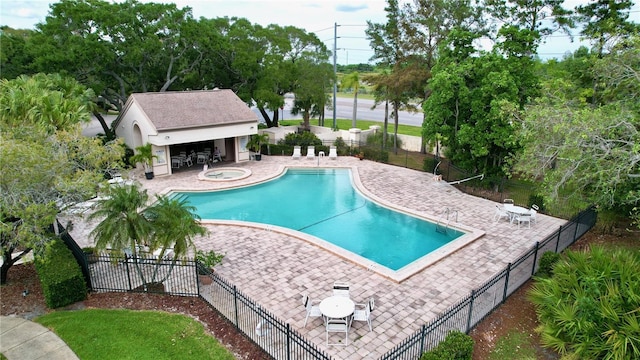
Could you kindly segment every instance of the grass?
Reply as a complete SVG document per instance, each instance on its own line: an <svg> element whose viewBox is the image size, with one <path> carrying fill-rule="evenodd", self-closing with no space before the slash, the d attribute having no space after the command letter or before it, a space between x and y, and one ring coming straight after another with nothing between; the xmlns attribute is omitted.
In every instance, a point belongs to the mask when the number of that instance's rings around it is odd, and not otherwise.
<svg viewBox="0 0 640 360"><path fill-rule="evenodd" d="M398 129L398 134L402 134L407 135L421 137L422 127L399 124ZM369 129L369 126L376 125L381 127L382 130L383 123L381 122L366 120L357 120L356 124L359 129L365 130ZM352 123L352 119L336 119L337 128L345 130L351 128ZM286 126L299 125L303 121L299 118L294 120L289 120L279 121L279 125ZM393 135L394 128L393 123L390 119L388 126L388 133ZM325 127L332 128L332 119L325 119ZM310 119L310 125L317 125L318 121L317 119Z"/></svg>
<svg viewBox="0 0 640 360"><path fill-rule="evenodd" d="M534 360L536 359L536 353L531 339L527 334L516 331L512 331L498 340L495 347L491 353L487 360Z"/></svg>
<svg viewBox="0 0 640 360"><path fill-rule="evenodd" d="M65 341L80 359L177 359L181 358L198 359L234 359L233 355L214 338L206 333L204 328L201 324L186 316L153 311L109 310L97 309L89 309L80 311L63 311L55 312L39 317L36 321L52 330Z"/></svg>

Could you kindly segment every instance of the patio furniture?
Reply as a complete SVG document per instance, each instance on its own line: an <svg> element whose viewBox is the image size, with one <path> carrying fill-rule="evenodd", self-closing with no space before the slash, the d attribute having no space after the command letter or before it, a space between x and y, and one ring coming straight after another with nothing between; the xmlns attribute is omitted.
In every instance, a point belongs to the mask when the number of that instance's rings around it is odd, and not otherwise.
<svg viewBox="0 0 640 360"><path fill-rule="evenodd" d="M534 203L531 207L530 211L531 217L531 222L536 223L536 217L538 210L539 212L539 207L536 205Z"/></svg>
<svg viewBox="0 0 640 360"><path fill-rule="evenodd" d="M307 153L306 158L309 159L314 159L315 157L315 147L313 146L308 146L307 149Z"/></svg>
<svg viewBox="0 0 640 360"><path fill-rule="evenodd" d="M511 204L504 204L504 208L510 215L510 219L511 223L515 223L518 218L518 216L523 215L530 216L526 219L530 221L530 217L531 214L529 209Z"/></svg>
<svg viewBox="0 0 640 360"><path fill-rule="evenodd" d="M496 205L496 211L494 215L494 221L496 222L500 220L500 219L504 217L505 218L509 221L511 221L511 216L509 212L508 213L504 206Z"/></svg>
<svg viewBox="0 0 640 360"><path fill-rule="evenodd" d="M522 213L524 214L514 214L514 216L513 221L518 223L518 228L520 228L520 224L525 222L528 224L528 228L531 228L531 214L526 214Z"/></svg>
<svg viewBox="0 0 640 360"><path fill-rule="evenodd" d="M311 300L305 293L302 297L302 302L305 308L306 314L305 320L304 322L304 326L305 328L309 317L322 317L323 315L321 311L320 312L320 307L316 304L319 302Z"/></svg>
<svg viewBox="0 0 640 360"><path fill-rule="evenodd" d="M340 345L344 346L348 345L348 323L346 319L328 319L326 326L326 339L327 345ZM331 333L344 333L344 343L341 338L338 342L331 342Z"/></svg>
<svg viewBox="0 0 640 360"><path fill-rule="evenodd" d="M294 146L293 155L292 154L292 159L300 159L301 157L301 150L300 146Z"/></svg>
<svg viewBox="0 0 640 360"><path fill-rule="evenodd" d="M372 331L371 318L371 313L374 307L374 299L372 298L365 304L356 304L355 309L353 315L351 319L350 326L355 321L367 322L370 331Z"/></svg>
<svg viewBox="0 0 640 360"><path fill-rule="evenodd" d="M504 199L503 202L505 204L514 204L514 200L512 199L506 198L508 199Z"/></svg>
<svg viewBox="0 0 640 360"><path fill-rule="evenodd" d="M336 160L337 158L337 150L336 146L332 146L330 147L329 156L328 154L329 159Z"/></svg>
<svg viewBox="0 0 640 360"><path fill-rule="evenodd" d="M349 298L349 284L345 282L337 281L335 281L333 285L333 295L336 296L343 296Z"/></svg>
<svg viewBox="0 0 640 360"><path fill-rule="evenodd" d="M329 297L322 300L319 305L319 309L323 316L334 319L347 318L353 314L355 309L355 304L352 300L347 297L334 295L334 296Z"/></svg>

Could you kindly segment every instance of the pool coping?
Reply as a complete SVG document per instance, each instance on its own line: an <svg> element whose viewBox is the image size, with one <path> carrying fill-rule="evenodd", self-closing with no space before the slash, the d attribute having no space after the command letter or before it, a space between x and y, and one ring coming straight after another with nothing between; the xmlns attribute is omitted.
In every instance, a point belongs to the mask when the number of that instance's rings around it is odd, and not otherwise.
<svg viewBox="0 0 640 360"><path fill-rule="evenodd" d="M452 224L448 223L447 227L466 233L464 235L432 251L398 270L393 270L355 253L315 236L291 229L275 225L254 222L231 220L215 220L207 219L199 221L204 225L226 225L247 227L276 232L297 238L325 250L366 269L396 282L400 283L433 265L444 258L465 247L485 235L485 232L459 223ZM441 221L426 214L420 213L397 204L390 203L370 192L362 184L357 166L346 166L342 167L323 167L319 169L345 169L350 170L351 184L365 197L379 205L394 211L423 220L437 224ZM247 187L271 181L284 175L287 169L309 169L304 167L280 165L274 175L253 183L227 187L220 189L167 188L160 192L164 195L174 192L202 192L221 191ZM229 182L236 179L228 179ZM247 178L250 174L242 179Z"/></svg>

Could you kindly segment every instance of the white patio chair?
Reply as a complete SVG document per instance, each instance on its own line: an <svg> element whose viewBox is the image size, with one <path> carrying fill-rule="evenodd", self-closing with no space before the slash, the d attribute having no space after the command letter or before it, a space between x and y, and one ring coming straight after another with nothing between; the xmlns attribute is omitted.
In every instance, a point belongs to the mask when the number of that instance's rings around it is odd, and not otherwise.
<svg viewBox="0 0 640 360"><path fill-rule="evenodd" d="M315 157L315 147L313 146L308 146L307 149L307 153L306 158L309 159L314 159Z"/></svg>
<svg viewBox="0 0 640 360"><path fill-rule="evenodd" d="M293 155L292 154L292 159L300 159L301 157L301 150L300 146L294 146Z"/></svg>
<svg viewBox="0 0 640 360"><path fill-rule="evenodd" d="M350 326L355 321L367 322L370 331L372 331L371 318L371 313L374 307L374 299L372 298L365 304L357 304L353 315L351 319Z"/></svg>
<svg viewBox="0 0 640 360"><path fill-rule="evenodd" d="M329 159L336 160L337 158L337 150L336 146L331 146L330 149L328 157Z"/></svg>
<svg viewBox="0 0 640 360"><path fill-rule="evenodd" d="M536 223L536 217L538 210L539 212L539 208L537 205L533 204L531 207L530 211L531 215L531 222Z"/></svg>
<svg viewBox="0 0 640 360"><path fill-rule="evenodd" d="M531 228L531 215L529 214L514 214L514 216L513 221L518 223L518 228L520 228L521 223L526 223L528 224L528 228Z"/></svg>
<svg viewBox="0 0 640 360"><path fill-rule="evenodd" d="M302 301L304 308L305 306L306 315L304 323L305 328L309 317L323 317L322 313L320 310L319 305L319 301L314 301L309 298L305 293L302 297ZM324 319L323 322L324 324Z"/></svg>
<svg viewBox="0 0 640 360"><path fill-rule="evenodd" d="M349 329L348 323L346 319L328 319L326 326L326 337L327 345L340 345L344 346L348 345L348 327ZM338 342L331 342L331 333L344 333L344 343L341 338Z"/></svg>
<svg viewBox="0 0 640 360"><path fill-rule="evenodd" d="M510 215L503 206L497 205L496 206L496 211L494 215L494 221L496 222L500 220L500 219L504 217L508 220L511 221L511 217Z"/></svg>
<svg viewBox="0 0 640 360"><path fill-rule="evenodd" d="M349 291L349 284L345 282L337 281L335 281L333 285L333 295L336 296L341 296L348 297L350 296Z"/></svg>
<svg viewBox="0 0 640 360"><path fill-rule="evenodd" d="M505 204L514 204L514 200L512 199L506 198L508 199L504 199L503 202Z"/></svg>

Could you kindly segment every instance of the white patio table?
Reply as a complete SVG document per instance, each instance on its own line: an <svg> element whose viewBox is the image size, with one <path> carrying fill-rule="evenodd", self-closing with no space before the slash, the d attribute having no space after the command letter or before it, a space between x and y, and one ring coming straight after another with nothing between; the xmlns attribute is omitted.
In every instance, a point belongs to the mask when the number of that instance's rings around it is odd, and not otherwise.
<svg viewBox="0 0 640 360"><path fill-rule="evenodd" d="M531 214L531 212L529 209L511 204L504 204L504 208L510 215L510 222L512 222L515 217L514 215L524 215Z"/></svg>
<svg viewBox="0 0 640 360"><path fill-rule="evenodd" d="M320 310L323 315L328 318L346 318L353 314L355 309L355 304L352 300L347 297L341 296L331 296L321 301L319 305Z"/></svg>

